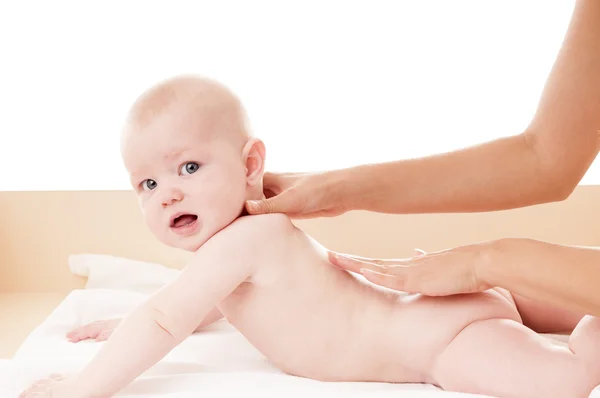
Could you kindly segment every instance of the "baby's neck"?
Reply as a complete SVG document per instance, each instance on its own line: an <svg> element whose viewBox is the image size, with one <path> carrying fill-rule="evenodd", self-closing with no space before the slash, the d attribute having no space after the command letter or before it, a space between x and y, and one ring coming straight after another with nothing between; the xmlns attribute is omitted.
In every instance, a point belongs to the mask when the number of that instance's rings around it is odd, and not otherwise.
<svg viewBox="0 0 600 398"><path fill-rule="evenodd" d="M246 199L247 200L262 200L266 199L266 197L263 192L261 186L259 191L250 193ZM240 213L236 219L242 217L247 216L250 214L246 211L245 202L243 206Z"/></svg>

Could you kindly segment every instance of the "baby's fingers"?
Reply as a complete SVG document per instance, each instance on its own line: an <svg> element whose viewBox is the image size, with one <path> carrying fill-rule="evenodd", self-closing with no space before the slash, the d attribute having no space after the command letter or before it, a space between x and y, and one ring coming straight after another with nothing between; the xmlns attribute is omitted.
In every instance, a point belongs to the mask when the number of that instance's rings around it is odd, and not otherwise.
<svg viewBox="0 0 600 398"><path fill-rule="evenodd" d="M99 333L95 339L98 342L105 341L109 338L113 331L114 330L105 330L100 333Z"/></svg>
<svg viewBox="0 0 600 398"><path fill-rule="evenodd" d="M85 330L82 326L71 331L66 335L67 339L71 342L77 342L83 340L87 338L86 335Z"/></svg>
<svg viewBox="0 0 600 398"><path fill-rule="evenodd" d="M27 398L41 396L46 396L46 392L48 389L49 384L56 382L51 378L45 378L36 381L19 395L19 398Z"/></svg>
<svg viewBox="0 0 600 398"><path fill-rule="evenodd" d="M82 340L91 339L95 339L105 329L102 324L98 323L94 323L79 327L78 327L69 332L66 336L70 342L77 342Z"/></svg>

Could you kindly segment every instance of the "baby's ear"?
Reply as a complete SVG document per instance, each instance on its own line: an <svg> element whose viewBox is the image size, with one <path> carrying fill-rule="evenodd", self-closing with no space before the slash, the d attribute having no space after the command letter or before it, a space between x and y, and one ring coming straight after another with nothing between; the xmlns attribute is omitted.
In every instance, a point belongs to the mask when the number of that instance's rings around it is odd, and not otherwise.
<svg viewBox="0 0 600 398"><path fill-rule="evenodd" d="M261 182L264 170L265 152L265 147L263 142L257 138L251 138L246 144L243 149L243 153L242 153L246 171L246 175L248 184L253 186Z"/></svg>

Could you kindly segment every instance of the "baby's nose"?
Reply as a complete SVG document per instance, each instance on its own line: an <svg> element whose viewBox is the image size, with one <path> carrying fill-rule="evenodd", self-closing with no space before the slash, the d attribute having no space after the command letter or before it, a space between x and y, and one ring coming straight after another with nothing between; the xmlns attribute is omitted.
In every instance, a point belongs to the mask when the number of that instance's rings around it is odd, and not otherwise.
<svg viewBox="0 0 600 398"><path fill-rule="evenodd" d="M183 193L178 189L169 189L165 194L162 201L162 205L166 207L182 200L183 198Z"/></svg>

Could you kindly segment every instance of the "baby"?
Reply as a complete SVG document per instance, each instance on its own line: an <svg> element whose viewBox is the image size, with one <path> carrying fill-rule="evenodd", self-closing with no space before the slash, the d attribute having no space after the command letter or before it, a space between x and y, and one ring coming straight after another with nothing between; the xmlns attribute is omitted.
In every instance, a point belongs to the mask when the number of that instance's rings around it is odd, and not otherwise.
<svg viewBox="0 0 600 398"><path fill-rule="evenodd" d="M180 76L164 81L147 91L134 103L124 128L121 152L146 223L153 234L165 244L196 253L177 279L151 296L146 302L121 321L100 322L68 334L72 341L93 337L102 340L118 325L93 359L79 374L66 378L53 376L34 384L20 396L82 397L111 397L160 360L198 328L224 317L277 367L288 374L324 381L363 381L401 383L431 383L447 390L503 397L586 397L600 381L600 323L597 318L576 316L516 297L499 288L475 294L439 297L400 293L381 288L330 264L327 250L294 226L284 214L245 216L244 201L263 197L264 143L250 135L244 109L235 95L219 83L202 77ZM554 344L522 323L544 332L570 330L576 325L567 347Z"/></svg>

